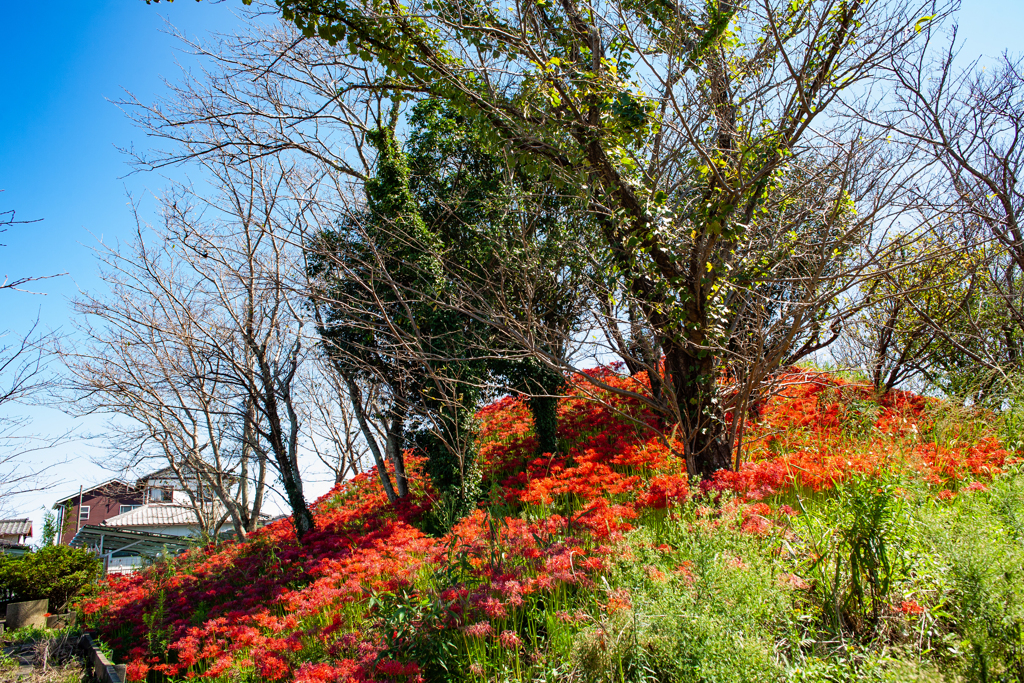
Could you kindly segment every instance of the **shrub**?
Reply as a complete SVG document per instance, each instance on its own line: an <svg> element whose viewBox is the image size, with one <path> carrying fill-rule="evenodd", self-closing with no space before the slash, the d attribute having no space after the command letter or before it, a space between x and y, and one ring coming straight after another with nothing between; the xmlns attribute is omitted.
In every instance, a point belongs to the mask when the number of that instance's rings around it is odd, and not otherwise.
<svg viewBox="0 0 1024 683"><path fill-rule="evenodd" d="M21 600L49 599L49 611L56 613L64 610L73 597L93 592L95 583L102 573L102 565L99 559L87 550L58 545L45 547L20 557L0 556L0 589L10 590Z"/></svg>

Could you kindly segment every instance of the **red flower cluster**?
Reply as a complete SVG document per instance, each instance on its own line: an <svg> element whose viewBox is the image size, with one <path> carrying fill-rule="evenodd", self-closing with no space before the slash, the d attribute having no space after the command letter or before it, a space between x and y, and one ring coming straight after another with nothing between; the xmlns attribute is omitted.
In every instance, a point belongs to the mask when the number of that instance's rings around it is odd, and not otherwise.
<svg viewBox="0 0 1024 683"><path fill-rule="evenodd" d="M895 469L914 470L937 487L956 486L964 479L992 476L1000 472L1010 456L994 438L987 438L956 448L928 441L926 437L931 427L926 407L933 400L902 391L893 391L876 400L869 387L848 383L827 374L794 369L778 378L778 392L760 408L760 419L748 430L746 442L750 444L746 460L738 472L720 470L709 487L719 490L733 490L752 500L758 500L794 485L816 490L827 489L853 476L878 474ZM857 404L873 408L874 413L867 412L870 430L860 438L849 439L844 432L859 419L863 429L865 418L850 407Z"/></svg>
<svg viewBox="0 0 1024 683"><path fill-rule="evenodd" d="M510 396L480 411L480 452L487 500L443 538L428 538L414 526L434 500L415 453L408 453L407 464L415 490L396 507L388 504L373 470L339 486L313 505L318 529L298 544L288 519L267 526L245 540L193 550L179 558L132 575L108 578L104 590L81 605L88 621L119 653L128 653L130 680L144 680L150 671L172 676L215 678L234 672L242 677L320 683L339 681L419 681L423 675L417 662L393 659L396 632L390 629L377 596L417 595L427 589L419 578L450 564L453 554L466 557L461 574L431 598L444 607L443 627L511 651L528 645L529 634L515 628L531 601L558 592L594 586L594 575L610 566L616 541L642 516L667 515L690 494L680 444L667 438L659 420L636 396L622 396L581 382L559 406L560 453L537 456L530 414L523 401ZM896 466L912 466L941 486L998 472L1009 455L992 439L957 450L922 440L925 399L897 391L881 399L869 439L844 439L851 399L869 400L868 390L819 374L795 370L782 377L782 389L760 407L758 420L747 429L748 460L738 472L721 471L702 486L706 492L732 491L739 495L737 521L750 533L769 533L791 509L774 509L764 500L792 484L821 490L857 473L871 474ZM606 385L643 394L646 377L623 377L606 368L592 371ZM609 612L629 608L628 595L613 593L604 605ZM496 504L514 513L497 519L486 511ZM677 571L693 580L688 564Z"/></svg>

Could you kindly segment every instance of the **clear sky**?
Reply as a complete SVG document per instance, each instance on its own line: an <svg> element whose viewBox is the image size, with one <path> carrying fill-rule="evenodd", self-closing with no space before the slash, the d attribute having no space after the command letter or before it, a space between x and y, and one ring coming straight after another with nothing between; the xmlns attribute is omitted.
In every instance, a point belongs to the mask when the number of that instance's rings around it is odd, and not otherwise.
<svg viewBox="0 0 1024 683"><path fill-rule="evenodd" d="M0 331L24 332L39 314L41 327L67 330L70 311L69 299L79 290L98 287L91 247L100 238L108 242L129 234L134 224L127 207L128 192L143 203L143 213L152 220L155 203L150 198L166 184L158 174L132 174L118 148L149 146L146 137L136 130L114 103L129 90L145 102L163 93L163 79L176 79L182 67L193 63L167 31L165 19L190 35L202 36L212 30L230 32L241 23L234 13L241 5L240 0L218 3L186 1L148 5L142 0L95 0L53 3L0 0L0 22L5 28L0 51L0 211L15 209L19 220L43 219L37 223L12 227L0 239L0 276L40 275L67 272L68 276L36 283L29 288L48 293L44 296L0 291ZM36 465L69 459L69 464L52 469L47 490L17 500L17 511L32 516L38 541L43 507L113 475L91 462L103 453L102 443L76 442L42 454L32 454ZM32 432L53 435L75 425L85 433L100 431L104 419L72 420L57 409L14 407L13 411L33 417Z"/></svg>
<svg viewBox="0 0 1024 683"><path fill-rule="evenodd" d="M122 97L126 88L146 102L163 93L163 78L174 80L179 72L177 61L187 65L191 62L166 31L165 19L188 33L200 36L212 30L230 32L241 23L234 14L242 0L217 3L184 1L146 5L143 0L97 0L51 3L0 0L0 22L5 28L0 47L0 199L0 211L15 209L19 219L43 219L38 223L13 228L0 237L0 277L67 272L69 276L37 284L46 297L0 291L0 331L24 332L38 313L43 327L66 330L70 311L68 300L78 289L96 287L96 265L88 249L100 237L109 242L130 233L133 226L127 203L127 191L143 201L143 215L151 217L153 203L144 201L165 184L156 174L132 175L117 147L148 147L148 141L111 101ZM1002 51L1024 52L1024 0L964 0L959 17L965 57L999 55ZM112 476L90 461L102 451L79 443L37 457L39 462L70 458L70 465L55 469L51 487L18 501L20 512L34 517L38 537L43 507L77 491L79 484L95 484ZM56 433L76 423L53 408L17 409L33 416L35 433ZM312 498L327 489L324 483L307 491ZM103 421L82 424L84 430L98 430Z"/></svg>

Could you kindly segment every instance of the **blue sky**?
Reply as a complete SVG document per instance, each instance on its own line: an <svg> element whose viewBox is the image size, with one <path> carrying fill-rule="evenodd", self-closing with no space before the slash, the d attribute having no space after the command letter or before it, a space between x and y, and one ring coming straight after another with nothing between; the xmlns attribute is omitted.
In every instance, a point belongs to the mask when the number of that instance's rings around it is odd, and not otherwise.
<svg viewBox="0 0 1024 683"><path fill-rule="evenodd" d="M109 242L129 233L134 225L127 206L127 192L143 202L143 211L150 218L155 205L151 198L166 182L156 174L127 175L131 169L117 147L146 147L150 144L114 104L128 89L145 102L163 93L163 78L174 79L191 60L167 32L165 19L190 35L233 30L240 23L233 12L242 5L240 0L222 3L185 1L147 5L141 0L90 0L86 2L43 3L0 0L0 21L6 29L0 45L0 94L0 211L15 209L19 220L43 219L37 223L13 227L0 237L0 277L68 272L68 276L36 283L31 288L48 293L42 296L12 292L0 292L0 331L24 332L39 314L41 327L67 330L71 299L78 290L97 287L96 266L89 249L100 237ZM77 491L79 484L97 483L113 476L91 462L103 449L78 442L32 457L37 464L70 459L69 465L54 468L47 490L18 499L18 511L33 516L38 540L43 507ZM101 429L104 419L73 420L56 409L15 407L18 413L33 417L32 432L55 435L72 426L91 432Z"/></svg>
<svg viewBox="0 0 1024 683"><path fill-rule="evenodd" d="M217 3L184 1L146 5L143 0L95 0L53 3L0 0L0 21L5 29L0 49L0 210L16 209L19 219L43 219L39 223L13 228L0 238L0 277L65 272L70 275L37 284L46 297L0 291L0 330L24 331L38 314L44 328L67 328L70 308L68 300L80 288L96 287L96 267L88 248L100 237L109 242L130 233L133 225L127 206L127 192L143 201L143 217L151 217L153 202L146 199L161 189L165 181L156 174L132 175L117 147L146 147L150 144L111 101L122 97L126 88L146 102L163 93L163 78L174 80L179 72L176 62L191 63L166 31L165 19L190 34L232 30L241 23L234 14L242 0ZM965 0L959 17L965 57L1024 51L1024 0ZM89 460L101 451L76 443L40 457L42 461L70 458L73 466L59 468L48 491L19 500L22 513L40 521L43 507L78 490L79 483L96 483L111 476ZM54 409L29 409L37 433L55 433L75 423ZM84 429L98 429L103 421L85 422ZM310 496L323 492L314 486Z"/></svg>

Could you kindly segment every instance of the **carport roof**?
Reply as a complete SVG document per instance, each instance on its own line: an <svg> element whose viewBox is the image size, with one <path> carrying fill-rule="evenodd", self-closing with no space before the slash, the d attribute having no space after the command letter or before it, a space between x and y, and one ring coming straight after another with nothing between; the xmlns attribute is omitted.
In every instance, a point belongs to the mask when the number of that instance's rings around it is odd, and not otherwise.
<svg viewBox="0 0 1024 683"><path fill-rule="evenodd" d="M94 525L86 525L79 530L69 544L73 547L94 549L105 555L122 550L130 549L144 556L155 556L165 549L172 553L181 552L190 546L189 539L173 535Z"/></svg>

